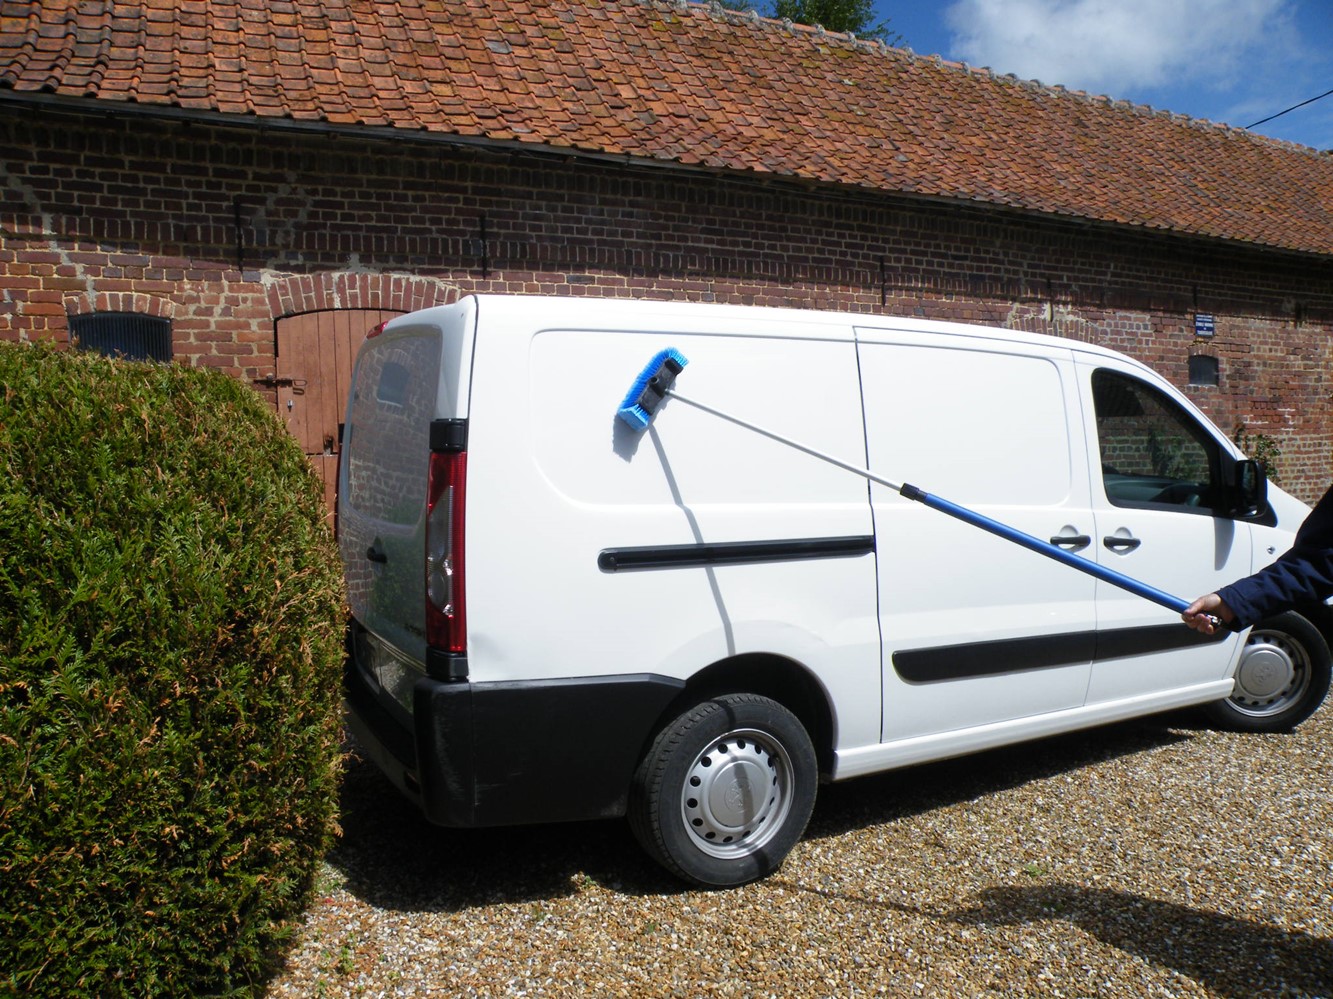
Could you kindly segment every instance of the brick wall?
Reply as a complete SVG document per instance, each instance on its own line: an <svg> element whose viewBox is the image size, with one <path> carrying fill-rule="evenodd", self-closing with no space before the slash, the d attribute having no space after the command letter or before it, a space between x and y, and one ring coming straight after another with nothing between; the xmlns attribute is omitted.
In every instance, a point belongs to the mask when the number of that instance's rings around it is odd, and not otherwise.
<svg viewBox="0 0 1333 999"><path fill-rule="evenodd" d="M1329 333L1333 326L1333 263L1151 231L1034 218L981 206L932 203L786 182L401 141L354 142L320 136L45 113L7 115L0 129L0 338L66 340L68 316L93 311L136 311L172 320L175 358L252 380L274 373L274 321L281 316L325 308L412 309L454 299L471 291L653 297L879 312L1003 325L1100 343L1136 356L1164 372L1228 432L1239 423L1277 440L1283 484L1310 501L1332 478ZM1188 357L1198 351L1219 358L1220 386L1186 388ZM1192 335L1196 311L1216 316L1216 335L1204 343Z"/></svg>

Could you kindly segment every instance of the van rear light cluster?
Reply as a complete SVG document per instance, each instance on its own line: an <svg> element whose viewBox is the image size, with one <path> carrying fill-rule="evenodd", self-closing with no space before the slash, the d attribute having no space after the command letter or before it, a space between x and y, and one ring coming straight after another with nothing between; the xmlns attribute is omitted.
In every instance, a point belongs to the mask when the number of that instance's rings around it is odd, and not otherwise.
<svg viewBox="0 0 1333 999"><path fill-rule="evenodd" d="M466 467L466 451L461 449L433 450L430 457L425 545L426 603L426 633L428 645L435 650L457 656L465 654L467 645L464 558L464 522Z"/></svg>

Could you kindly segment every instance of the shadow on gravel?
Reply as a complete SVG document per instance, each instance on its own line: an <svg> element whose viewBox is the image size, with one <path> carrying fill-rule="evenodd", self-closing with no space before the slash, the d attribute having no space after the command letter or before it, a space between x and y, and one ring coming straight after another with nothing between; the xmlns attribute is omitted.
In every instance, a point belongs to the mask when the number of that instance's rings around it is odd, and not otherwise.
<svg viewBox="0 0 1333 999"><path fill-rule="evenodd" d="M1107 944L1195 980L1220 997L1243 999L1259 995L1333 996L1333 941L1120 891L1056 884L1028 887L996 887L979 893L979 906L940 915L942 919L979 928L1060 920L1077 926Z"/></svg>
<svg viewBox="0 0 1333 999"><path fill-rule="evenodd" d="M414 804L404 798L372 762L359 756L354 745L345 767L341 796L341 835L326 861L345 876L345 889L368 904L389 911L458 911L486 904L540 901L571 895L588 882L633 892L671 893L683 887L644 856L624 822L612 821L457 830L438 827L426 821Z"/></svg>
<svg viewBox="0 0 1333 999"><path fill-rule="evenodd" d="M1195 722L1188 713L1176 713L1125 722L990 750L944 761L917 765L821 787L817 807L805 834L807 838L824 838L967 801L1105 761L1187 741L1194 737L1185 730Z"/></svg>
<svg viewBox="0 0 1333 999"><path fill-rule="evenodd" d="M672 894L688 890L645 856L622 821L458 830L435 827L352 747L341 791L342 835L327 861L344 875L347 890L368 904L390 911L457 911L485 904L536 901L570 895L589 882L630 894ZM1172 716L1139 721L977 754L959 760L928 764L822 787L807 837L823 838L925 812L1108 759L1189 739L1190 735L1171 730Z"/></svg>
<svg viewBox="0 0 1333 999"><path fill-rule="evenodd" d="M858 897L851 893L821 890L783 879L784 887L825 897L985 931L1000 927L1062 921L1078 927L1102 942L1159 967L1168 968L1203 985L1220 999L1249 999L1261 995L1311 999L1333 996L1333 941L1298 931L1291 931L1121 891L1055 883L1028 887L995 887L978 892L976 905L940 913L902 904Z"/></svg>

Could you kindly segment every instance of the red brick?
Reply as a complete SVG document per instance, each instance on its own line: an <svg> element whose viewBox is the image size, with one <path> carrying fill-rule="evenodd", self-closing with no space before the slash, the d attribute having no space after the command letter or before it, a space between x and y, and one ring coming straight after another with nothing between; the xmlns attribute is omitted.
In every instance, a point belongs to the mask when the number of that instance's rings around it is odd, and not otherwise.
<svg viewBox="0 0 1333 999"><path fill-rule="evenodd" d="M242 132L99 120L75 138L11 118L0 121L0 146L34 152L5 163L12 177L36 200L34 215L17 216L13 230L50 218L78 219L77 202L57 167L96 147L114 159L127 147L154 145L176 159L142 163L138 182L175 206L175 224L151 229L134 221L138 200L127 194L116 209L124 219L97 220L98 230L123 234L103 243L53 237L35 265L21 260L32 245L0 236L0 286L13 301L0 304L0 336L67 338L65 314L97 310L142 311L172 319L178 361L223 369L246 381L272 366L275 321L324 307L408 309L445 302L472 291L620 296L832 308L997 323L1114 346L1147 361L1183 386L1189 354L1201 350L1219 357L1224 382L1218 390L1186 389L1228 433L1239 422L1276 438L1284 450L1283 480L1310 499L1330 481L1333 303L1327 262L1316 254L1272 254L1259 247L1182 240L1164 232L1070 226L1059 220L807 186L755 185L743 176L698 177L623 166L295 137L258 137ZM248 193L291 187L282 207L266 208L262 233L247 227L245 280L234 268L234 248L181 250L182 232L215 228L227 240L231 205L197 183L220 156L233 161ZM1201 344L1192 337L1195 294L1200 308L1217 316L1218 336ZM469 245L487 213L489 274ZM335 207L347 220L332 227L309 220ZM46 173L24 172L40 153ZM251 215L261 198L247 194Z"/></svg>

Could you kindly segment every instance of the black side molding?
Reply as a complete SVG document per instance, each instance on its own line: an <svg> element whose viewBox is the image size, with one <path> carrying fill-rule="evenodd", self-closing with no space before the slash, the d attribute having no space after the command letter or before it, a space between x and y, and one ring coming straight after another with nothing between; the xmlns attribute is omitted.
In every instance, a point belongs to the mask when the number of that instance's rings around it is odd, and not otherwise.
<svg viewBox="0 0 1333 999"><path fill-rule="evenodd" d="M1097 663L1226 640L1231 634L1223 630L1212 636L1205 636L1183 625L1174 623L1165 625L1059 634L898 651L893 654L892 663L897 674L908 683L920 684L1055 668L1092 662Z"/></svg>
<svg viewBox="0 0 1333 999"><path fill-rule="evenodd" d="M715 566L863 556L875 552L875 541L872 535L819 538L616 548L603 550L598 557L598 566L604 572Z"/></svg>
<svg viewBox="0 0 1333 999"><path fill-rule="evenodd" d="M909 683L920 684L974 678L1053 668L1089 662L1096 656L1097 633L1089 631L920 649L895 651L891 662L899 676Z"/></svg>

